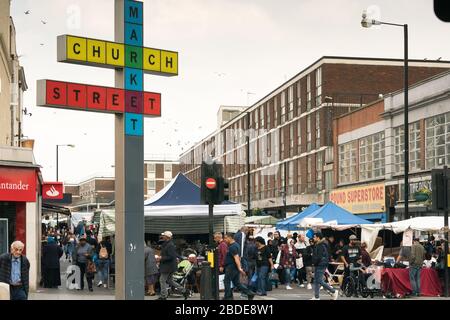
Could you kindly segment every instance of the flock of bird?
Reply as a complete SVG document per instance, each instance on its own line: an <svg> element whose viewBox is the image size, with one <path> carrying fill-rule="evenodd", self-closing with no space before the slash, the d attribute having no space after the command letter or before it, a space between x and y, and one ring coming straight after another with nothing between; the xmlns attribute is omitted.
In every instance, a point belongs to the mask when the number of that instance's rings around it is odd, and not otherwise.
<svg viewBox="0 0 450 320"><path fill-rule="evenodd" d="M47 23L47 21L41 19L40 22L44 25L48 24ZM27 15L31 14L31 10L28 10L23 13L26 15ZM44 43L40 43L40 46L44 46Z"/></svg>

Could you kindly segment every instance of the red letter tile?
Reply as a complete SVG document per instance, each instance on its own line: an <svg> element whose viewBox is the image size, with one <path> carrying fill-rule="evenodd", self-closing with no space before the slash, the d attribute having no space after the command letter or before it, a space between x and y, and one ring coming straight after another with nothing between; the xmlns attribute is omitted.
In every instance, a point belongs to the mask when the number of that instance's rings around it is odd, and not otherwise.
<svg viewBox="0 0 450 320"><path fill-rule="evenodd" d="M66 106L67 104L67 83L64 82L48 81L46 83L46 104L51 105Z"/></svg>
<svg viewBox="0 0 450 320"><path fill-rule="evenodd" d="M143 115L161 116L161 93L144 92L144 108Z"/></svg>
<svg viewBox="0 0 450 320"><path fill-rule="evenodd" d="M87 94L86 85L68 83L67 89L68 91L67 95L68 99L67 104L70 107L74 107L78 108L85 109L87 104Z"/></svg>
<svg viewBox="0 0 450 320"><path fill-rule="evenodd" d="M87 88L87 105L88 109L103 110L107 109L106 108L106 91L107 91L105 87L89 86Z"/></svg>
<svg viewBox="0 0 450 320"><path fill-rule="evenodd" d="M125 107L125 92L123 89L109 88L107 90L107 104L106 108L108 111L112 111L116 113L124 113Z"/></svg>

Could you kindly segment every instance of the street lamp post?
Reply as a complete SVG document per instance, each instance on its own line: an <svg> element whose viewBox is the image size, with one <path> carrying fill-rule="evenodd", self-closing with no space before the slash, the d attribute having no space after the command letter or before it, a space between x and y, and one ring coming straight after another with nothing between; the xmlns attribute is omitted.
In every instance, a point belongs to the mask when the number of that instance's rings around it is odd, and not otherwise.
<svg viewBox="0 0 450 320"><path fill-rule="evenodd" d="M73 148L76 146L73 144L64 144L62 145L56 145L56 180L58 183L59 179L59 169L58 171L59 165L59 147L61 146L65 146Z"/></svg>
<svg viewBox="0 0 450 320"><path fill-rule="evenodd" d="M58 161L59 155L59 147L62 146L67 146L73 148L76 146L72 144L66 144L64 145L56 145L56 180L58 183L59 179L59 174L58 170L59 160ZM57 213L57 227L58 229L59 219L59 213Z"/></svg>
<svg viewBox="0 0 450 320"><path fill-rule="evenodd" d="M361 23L362 27L369 28L373 25L389 25L394 26L403 27L404 33L404 147L404 195L405 201L404 214L403 219L407 219L409 216L409 183L408 179L409 173L409 139L408 100L408 24L399 24L383 22L376 20L372 19L368 19L365 10L362 15L362 19Z"/></svg>
<svg viewBox="0 0 450 320"><path fill-rule="evenodd" d="M251 189L250 168L250 112L247 112L246 117L247 115L247 132L246 136L247 148L247 205L248 215L251 216Z"/></svg>

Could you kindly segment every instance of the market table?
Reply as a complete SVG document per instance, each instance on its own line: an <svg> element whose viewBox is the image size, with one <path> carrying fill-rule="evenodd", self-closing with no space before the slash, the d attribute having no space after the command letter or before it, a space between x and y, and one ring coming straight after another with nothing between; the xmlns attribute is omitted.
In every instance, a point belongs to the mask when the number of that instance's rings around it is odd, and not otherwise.
<svg viewBox="0 0 450 320"><path fill-rule="evenodd" d="M397 296L404 296L412 293L412 289L409 278L409 269L405 268L386 268L382 271L381 288L384 294L391 293ZM441 296L443 292L441 284L436 270L432 268L422 268L420 275L420 295L434 297Z"/></svg>

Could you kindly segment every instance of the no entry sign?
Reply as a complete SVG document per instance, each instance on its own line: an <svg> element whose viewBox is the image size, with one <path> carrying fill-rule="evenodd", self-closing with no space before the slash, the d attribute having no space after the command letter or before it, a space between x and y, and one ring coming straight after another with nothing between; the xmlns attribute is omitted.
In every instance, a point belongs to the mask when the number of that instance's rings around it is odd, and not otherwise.
<svg viewBox="0 0 450 320"><path fill-rule="evenodd" d="M215 189L217 184L215 179L213 178L210 178L206 179L206 180L205 184L208 189Z"/></svg>

